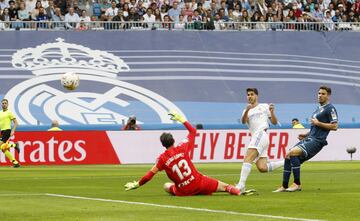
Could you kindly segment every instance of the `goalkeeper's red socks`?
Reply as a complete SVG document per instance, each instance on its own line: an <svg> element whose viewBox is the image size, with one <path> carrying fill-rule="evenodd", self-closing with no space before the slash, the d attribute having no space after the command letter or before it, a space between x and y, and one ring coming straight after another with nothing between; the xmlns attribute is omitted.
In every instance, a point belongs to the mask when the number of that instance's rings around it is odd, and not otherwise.
<svg viewBox="0 0 360 221"><path fill-rule="evenodd" d="M241 194L240 190L235 187L231 185L228 185L225 190L232 195L239 195Z"/></svg>

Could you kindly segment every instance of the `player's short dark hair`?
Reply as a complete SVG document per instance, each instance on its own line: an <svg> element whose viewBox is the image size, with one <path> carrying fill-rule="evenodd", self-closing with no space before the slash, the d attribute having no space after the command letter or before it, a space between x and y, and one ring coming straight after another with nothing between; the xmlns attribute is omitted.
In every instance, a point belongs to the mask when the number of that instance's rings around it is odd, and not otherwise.
<svg viewBox="0 0 360 221"><path fill-rule="evenodd" d="M247 94L249 92L253 92L257 95L258 95L258 91L257 88L247 88L246 90Z"/></svg>
<svg viewBox="0 0 360 221"><path fill-rule="evenodd" d="M8 100L4 98L4 99L1 100L1 102L6 101L8 104Z"/></svg>
<svg viewBox="0 0 360 221"><path fill-rule="evenodd" d="M171 133L165 133L165 132L160 136L160 140L163 146L167 149L174 144L175 141Z"/></svg>
<svg viewBox="0 0 360 221"><path fill-rule="evenodd" d="M327 91L327 94L330 95L331 95L331 91L332 92L330 87L328 87L324 85L320 86L319 89L320 91L321 89Z"/></svg>
<svg viewBox="0 0 360 221"><path fill-rule="evenodd" d="M299 119L297 118L293 118L292 121L298 121L299 123Z"/></svg>

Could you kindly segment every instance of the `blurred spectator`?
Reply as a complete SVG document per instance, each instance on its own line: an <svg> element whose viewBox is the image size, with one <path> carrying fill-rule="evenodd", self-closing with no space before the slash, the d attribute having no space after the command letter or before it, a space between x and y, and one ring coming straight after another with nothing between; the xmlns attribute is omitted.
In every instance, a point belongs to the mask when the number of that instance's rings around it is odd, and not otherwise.
<svg viewBox="0 0 360 221"><path fill-rule="evenodd" d="M137 13L139 14L140 18L145 14L146 14L146 7L144 5L142 0L139 0L138 3L138 9Z"/></svg>
<svg viewBox="0 0 360 221"><path fill-rule="evenodd" d="M47 130L50 131L62 131L62 130L59 126L59 124L57 120L52 120L51 126L52 127Z"/></svg>
<svg viewBox="0 0 360 221"><path fill-rule="evenodd" d="M339 10L335 10L335 14L332 18L333 22L339 22L341 20L340 15L340 11Z"/></svg>
<svg viewBox="0 0 360 221"><path fill-rule="evenodd" d="M164 20L164 16L167 15L168 15L167 10L167 6L163 4L160 9L160 12L162 20Z"/></svg>
<svg viewBox="0 0 360 221"><path fill-rule="evenodd" d="M180 21L179 20L180 10L178 7L178 2L174 1L172 7L168 12L168 14L170 17L171 21L176 22Z"/></svg>
<svg viewBox="0 0 360 221"><path fill-rule="evenodd" d="M322 11L320 10L319 5L320 4L315 4L314 6L314 10L312 14L315 21L316 22L321 22L323 20L324 16Z"/></svg>
<svg viewBox="0 0 360 221"><path fill-rule="evenodd" d="M110 5L112 4L107 1L109 0L102 0L100 3L101 13L102 14L103 14L108 10L106 9L111 8L112 5ZM100 1L101 1L101 0L98 0Z"/></svg>
<svg viewBox="0 0 360 221"><path fill-rule="evenodd" d="M297 129L301 129L305 128L299 121L297 118L293 118L292 121L292 128Z"/></svg>
<svg viewBox="0 0 360 221"><path fill-rule="evenodd" d="M49 6L48 1L49 0L41 0L42 7L44 7L44 9L48 7Z"/></svg>
<svg viewBox="0 0 360 221"><path fill-rule="evenodd" d="M81 7L80 9L78 3L79 2L75 1L73 3L74 12L80 16L81 16L82 12L82 11Z"/></svg>
<svg viewBox="0 0 360 221"><path fill-rule="evenodd" d="M80 21L82 20L85 24L85 25L89 27L89 25L91 21L90 17L87 15L87 11L86 10L82 10L81 12Z"/></svg>
<svg viewBox="0 0 360 221"><path fill-rule="evenodd" d="M193 23L192 16L185 16L186 18L185 29L190 30L194 30L195 28L194 21Z"/></svg>
<svg viewBox="0 0 360 221"><path fill-rule="evenodd" d="M265 21L265 17L264 16L260 16L259 20L256 24L256 29L258 30L262 30L264 31L268 29L267 25Z"/></svg>
<svg viewBox="0 0 360 221"><path fill-rule="evenodd" d="M352 30L355 31L360 31L360 26L359 19L360 18L356 17L354 18L354 22L352 26Z"/></svg>
<svg viewBox="0 0 360 221"><path fill-rule="evenodd" d="M124 18L127 19L128 16L130 11L129 5L130 4L126 3L120 8L122 9ZM154 8L153 11L154 13Z"/></svg>
<svg viewBox="0 0 360 221"><path fill-rule="evenodd" d="M193 12L190 2L186 2L185 5L184 12L186 17L187 16L193 16Z"/></svg>
<svg viewBox="0 0 360 221"><path fill-rule="evenodd" d="M211 5L211 1L209 0L200 0L200 3L202 3L202 8L203 6L204 10L206 10L210 9Z"/></svg>
<svg viewBox="0 0 360 221"><path fill-rule="evenodd" d="M184 30L185 28L185 22L184 17L183 15L179 15L179 21L175 22L174 28L177 29Z"/></svg>
<svg viewBox="0 0 360 221"><path fill-rule="evenodd" d="M140 26L138 22L140 21L140 16L136 10L138 10L134 7L130 8L129 14L127 18L125 19L124 17L122 18L129 22L133 22L129 24L128 23L126 29L131 29L133 27L138 27Z"/></svg>
<svg viewBox="0 0 360 221"><path fill-rule="evenodd" d="M2 9L2 10L6 8L9 8L8 0L0 0L0 9Z"/></svg>
<svg viewBox="0 0 360 221"><path fill-rule="evenodd" d="M48 16L45 14L45 10L42 6L41 8L40 6L38 16L36 18L37 23L38 21L37 26L37 28L48 29L49 27L49 20Z"/></svg>
<svg viewBox="0 0 360 221"><path fill-rule="evenodd" d="M141 17L143 17L143 21L145 24L144 23L144 28L152 28L153 24L156 20L154 14L153 16L153 12L151 8L148 8L147 11L148 12Z"/></svg>
<svg viewBox="0 0 360 221"><path fill-rule="evenodd" d="M113 17L117 15L118 14L118 10L119 10L116 6L116 1L112 1L111 3L111 7L106 10L105 12L105 16L106 16L108 21L111 21Z"/></svg>
<svg viewBox="0 0 360 221"><path fill-rule="evenodd" d="M32 20L36 20L39 13L39 8L43 6L42 5L41 1L37 1L35 4L35 8L31 11L31 16Z"/></svg>
<svg viewBox="0 0 360 221"><path fill-rule="evenodd" d="M61 9L58 7L55 8L55 13L52 17L51 21L53 21L52 26L53 29L58 30L64 30L65 28L65 26L63 22L64 22L64 17L61 13Z"/></svg>
<svg viewBox="0 0 360 221"><path fill-rule="evenodd" d="M84 31L89 29L88 25L83 21L85 20L80 19L80 21L81 22L77 23L76 28L77 31Z"/></svg>
<svg viewBox="0 0 360 221"><path fill-rule="evenodd" d="M93 15L97 17L98 18L100 17L102 13L101 6L98 2L99 1L95 1L93 4L93 9L92 11Z"/></svg>
<svg viewBox="0 0 360 221"><path fill-rule="evenodd" d="M330 3L328 9L330 11L331 17L335 16L334 4L332 3Z"/></svg>
<svg viewBox="0 0 360 221"><path fill-rule="evenodd" d="M325 30L329 31L333 31L334 29L334 23L331 17L331 14L329 10L328 11L327 9L326 14L323 20L324 24Z"/></svg>
<svg viewBox="0 0 360 221"><path fill-rule="evenodd" d="M204 25L203 29L206 30L214 30L215 28L214 24L214 20L212 18L205 16L203 16L203 21Z"/></svg>
<svg viewBox="0 0 360 221"><path fill-rule="evenodd" d="M201 124L196 124L196 129L204 129L203 125Z"/></svg>
<svg viewBox="0 0 360 221"><path fill-rule="evenodd" d="M118 14L112 18L112 21L114 21L113 26L114 29L123 29L125 28L125 24L124 23L122 23L126 21L123 15L123 11L122 10L118 10ZM128 24L129 26L134 24ZM131 21L133 20L128 20ZM129 28L128 26L127 28Z"/></svg>
<svg viewBox="0 0 360 221"><path fill-rule="evenodd" d="M139 127L136 123L136 117L133 115L129 117L127 123L122 129L123 130L141 130L140 125Z"/></svg>
<svg viewBox="0 0 360 221"><path fill-rule="evenodd" d="M358 15L360 15L360 0L356 0L355 7L354 8L354 12Z"/></svg>
<svg viewBox="0 0 360 221"><path fill-rule="evenodd" d="M170 30L173 28L173 24L171 23L170 18L168 15L165 15L164 18L162 25L162 28Z"/></svg>
<svg viewBox="0 0 360 221"><path fill-rule="evenodd" d="M220 15L219 14L215 14L214 23L215 30L223 30L225 29L225 25L223 21L220 19Z"/></svg>
<svg viewBox="0 0 360 221"><path fill-rule="evenodd" d="M52 18L55 14L55 5L53 0L49 0L48 3L48 7L45 8L46 14L47 14L49 19L53 19Z"/></svg>
<svg viewBox="0 0 360 221"><path fill-rule="evenodd" d="M67 29L72 29L76 28L76 24L81 21L80 20L80 19L78 14L76 14L73 7L71 7L70 6L69 11L65 16L65 20L64 18L65 24Z"/></svg>
<svg viewBox="0 0 360 221"><path fill-rule="evenodd" d="M133 7L137 7L136 0L130 0L130 1L129 5L128 5L130 9Z"/></svg>
<svg viewBox="0 0 360 221"><path fill-rule="evenodd" d="M92 15L90 19L91 19L91 24L90 26L92 30L101 30L103 29L102 24L99 23L98 20L97 16L93 15Z"/></svg>
<svg viewBox="0 0 360 221"><path fill-rule="evenodd" d="M4 8L1 15L0 16L0 20L1 20L3 25L2 26L1 28L2 30L10 28L10 21L9 10L8 8Z"/></svg>
<svg viewBox="0 0 360 221"><path fill-rule="evenodd" d="M224 22L228 22L229 20L228 16L225 14L225 12L224 8L220 8L218 11L219 16L222 21Z"/></svg>
<svg viewBox="0 0 360 221"><path fill-rule="evenodd" d="M12 21L16 21L18 17L17 13L18 11L17 7L15 3L15 1L11 0L9 2L9 12L10 20Z"/></svg>
<svg viewBox="0 0 360 221"><path fill-rule="evenodd" d="M19 8L18 11L18 19L21 21L30 21L30 12L26 9L25 4L24 2L20 2ZM27 27L27 25L23 24L22 27Z"/></svg>
<svg viewBox="0 0 360 221"><path fill-rule="evenodd" d="M343 14L340 21L339 22L338 26L338 30L344 31L348 31L353 29L352 28L349 22L348 21L347 15Z"/></svg>
<svg viewBox="0 0 360 221"><path fill-rule="evenodd" d="M30 12L34 9L36 4L36 0L26 0L24 1L26 10L28 10Z"/></svg>
<svg viewBox="0 0 360 221"><path fill-rule="evenodd" d="M160 10L159 8L155 8L154 13L155 19L158 23L159 22L163 21L163 19L161 15Z"/></svg>
<svg viewBox="0 0 360 221"><path fill-rule="evenodd" d="M198 5L197 0L191 0L189 3L192 10L193 11L197 9L198 7ZM201 2L200 4L202 5Z"/></svg>

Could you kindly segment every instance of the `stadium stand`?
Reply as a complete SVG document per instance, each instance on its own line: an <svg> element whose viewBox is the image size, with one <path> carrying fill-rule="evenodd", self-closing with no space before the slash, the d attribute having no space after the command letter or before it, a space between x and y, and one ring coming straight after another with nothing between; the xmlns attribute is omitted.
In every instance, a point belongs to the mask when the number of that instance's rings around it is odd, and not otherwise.
<svg viewBox="0 0 360 221"><path fill-rule="evenodd" d="M85 1L71 0L26 1L20 0L0 0L0 30L23 30L36 29L75 30L79 31L92 30L156 29L171 30L253 30L274 30L354 31L360 31L360 0L347 1L311 0L306 1L294 0L275 1L231 0L214 0L210 1L202 0L181 1L129 0L112 1L104 0Z"/></svg>

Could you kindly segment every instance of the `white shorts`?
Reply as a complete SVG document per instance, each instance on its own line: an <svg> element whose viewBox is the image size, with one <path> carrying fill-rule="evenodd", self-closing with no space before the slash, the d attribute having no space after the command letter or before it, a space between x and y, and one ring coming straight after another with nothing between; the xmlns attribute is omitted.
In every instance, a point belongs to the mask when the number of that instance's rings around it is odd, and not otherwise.
<svg viewBox="0 0 360 221"><path fill-rule="evenodd" d="M257 159L259 158L268 157L268 156L269 137L266 131L261 131L252 135L251 140L248 146L248 148L256 149L258 151L258 155L259 154Z"/></svg>

